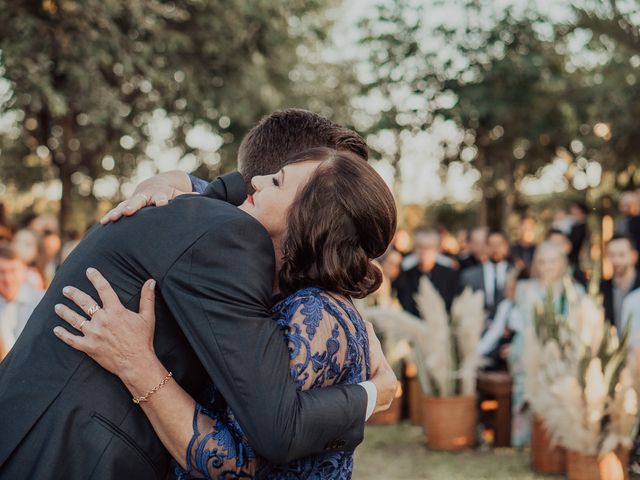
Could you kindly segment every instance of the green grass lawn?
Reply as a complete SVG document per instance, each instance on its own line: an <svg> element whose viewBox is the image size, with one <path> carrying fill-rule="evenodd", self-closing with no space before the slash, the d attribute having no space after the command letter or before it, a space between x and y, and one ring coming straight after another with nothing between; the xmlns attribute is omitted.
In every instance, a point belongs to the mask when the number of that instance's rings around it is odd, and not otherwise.
<svg viewBox="0 0 640 480"><path fill-rule="evenodd" d="M354 462L354 480L386 479L393 480L398 479L415 480L419 479L438 480L506 480L521 479L525 480L542 479L550 480L565 478L561 476L543 476L534 474L529 468L529 452L510 449L500 449L481 451L477 450L459 453L432 452L425 447L422 428L408 423L392 426L366 426L364 443L356 450Z"/></svg>

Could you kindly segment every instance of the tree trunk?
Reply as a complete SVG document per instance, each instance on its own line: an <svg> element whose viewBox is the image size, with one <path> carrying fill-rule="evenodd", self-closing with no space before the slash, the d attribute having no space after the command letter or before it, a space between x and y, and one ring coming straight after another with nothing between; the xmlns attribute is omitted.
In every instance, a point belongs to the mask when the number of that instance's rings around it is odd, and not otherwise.
<svg viewBox="0 0 640 480"><path fill-rule="evenodd" d="M503 196L503 202L501 215L501 219L499 223L499 228L503 231L507 231L509 219L513 213L516 201L515 179L513 167L513 163L508 161L504 163L506 169L504 177L505 184L505 188Z"/></svg>
<svg viewBox="0 0 640 480"><path fill-rule="evenodd" d="M395 199L397 211L397 228L406 227L406 223L405 212L401 198L402 173L400 168L401 152L401 142L399 133L395 130L394 138L395 136L396 150L391 163L394 170L393 185L393 192Z"/></svg>
<svg viewBox="0 0 640 480"><path fill-rule="evenodd" d="M476 165L480 173L480 177L479 184L481 192L481 198L479 207L478 220L477 226L481 226L485 227L489 225L490 200L488 192L489 188L489 183L483 175L486 165L485 153L479 149Z"/></svg>

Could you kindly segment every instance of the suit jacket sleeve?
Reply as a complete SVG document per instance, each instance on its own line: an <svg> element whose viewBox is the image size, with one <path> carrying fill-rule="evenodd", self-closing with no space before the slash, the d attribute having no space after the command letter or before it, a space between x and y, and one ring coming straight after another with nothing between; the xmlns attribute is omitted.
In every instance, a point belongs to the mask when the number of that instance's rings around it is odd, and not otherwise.
<svg viewBox="0 0 640 480"><path fill-rule="evenodd" d="M262 456L273 463L287 463L297 458L334 450L352 450L362 441L367 401L365 389L357 385L336 386L303 392L297 391L288 366L288 353L284 336L270 314L274 264L272 244L265 230L250 217L242 215L212 229L198 240L174 265L160 284L162 294L201 362L235 414L252 447Z"/></svg>
<svg viewBox="0 0 640 480"><path fill-rule="evenodd" d="M221 176L206 186L202 191L202 195L215 199L222 200L237 206L241 205L245 200L247 196L246 184L242 176L239 172L232 172ZM195 185L192 180L192 184L195 188Z"/></svg>

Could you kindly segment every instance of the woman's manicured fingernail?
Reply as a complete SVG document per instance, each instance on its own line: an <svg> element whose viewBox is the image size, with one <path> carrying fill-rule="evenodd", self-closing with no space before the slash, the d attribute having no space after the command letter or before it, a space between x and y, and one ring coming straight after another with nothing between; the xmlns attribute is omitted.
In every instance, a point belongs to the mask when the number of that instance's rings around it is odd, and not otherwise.
<svg viewBox="0 0 640 480"><path fill-rule="evenodd" d="M54 306L54 310L57 312L61 311L63 306L62 304L57 304Z"/></svg>
<svg viewBox="0 0 640 480"><path fill-rule="evenodd" d="M98 271L94 268L90 267L86 270L87 274L93 274L97 272Z"/></svg>
<svg viewBox="0 0 640 480"><path fill-rule="evenodd" d="M71 291L71 287L67 286L63 288L63 291L62 289L63 294L68 295Z"/></svg>
<svg viewBox="0 0 640 480"><path fill-rule="evenodd" d="M62 330L62 329L63 328L58 326L53 329L54 334L59 336Z"/></svg>
<svg viewBox="0 0 640 480"><path fill-rule="evenodd" d="M152 280L149 285L149 288L153 291L155 289L156 285L156 281L154 280Z"/></svg>

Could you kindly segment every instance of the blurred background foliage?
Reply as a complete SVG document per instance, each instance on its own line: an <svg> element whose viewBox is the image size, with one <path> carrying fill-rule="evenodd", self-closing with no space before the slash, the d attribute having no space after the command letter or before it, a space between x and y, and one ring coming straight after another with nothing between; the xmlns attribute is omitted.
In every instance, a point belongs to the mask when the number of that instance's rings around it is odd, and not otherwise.
<svg viewBox="0 0 640 480"><path fill-rule="evenodd" d="M404 203L444 202L439 217L473 209L481 223L504 226L513 212L523 211L542 199L559 195L584 200L596 208L606 208L619 191L639 187L640 39L637 0L563 2L562 12L524 1L502 8L489 1L465 0L454 7L440 0L370 1L357 18L345 22L344 12L355 7L337 0L208 1L204 0L32 0L20 2L0 0L0 179L2 199L18 211L39 197L55 203L63 229L81 228L95 219L101 201L109 203L127 195L137 178L176 167L208 178L233 167L241 136L264 114L289 106L307 107L361 132L371 145L374 162ZM432 162L443 187L436 195L415 174L416 164ZM436 24L429 22L430 13L439 9L455 17ZM423 151L416 140L427 135L431 146ZM455 195L456 180L468 179Z"/></svg>

